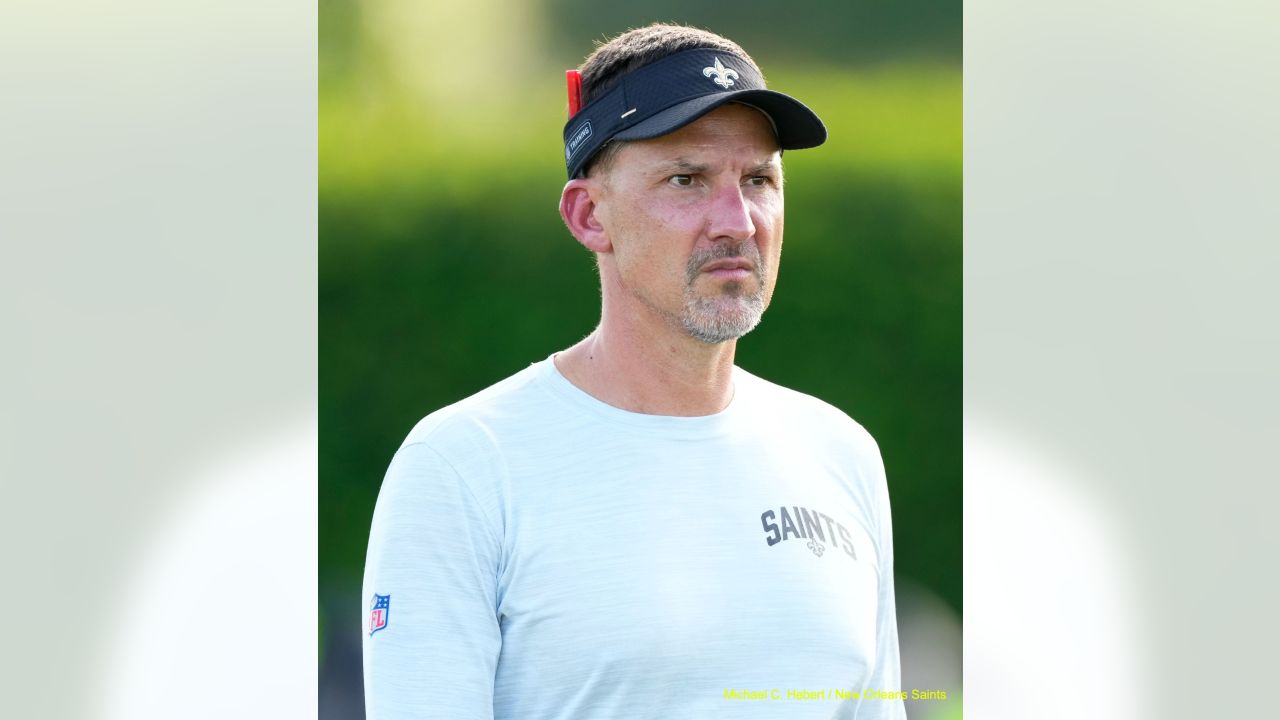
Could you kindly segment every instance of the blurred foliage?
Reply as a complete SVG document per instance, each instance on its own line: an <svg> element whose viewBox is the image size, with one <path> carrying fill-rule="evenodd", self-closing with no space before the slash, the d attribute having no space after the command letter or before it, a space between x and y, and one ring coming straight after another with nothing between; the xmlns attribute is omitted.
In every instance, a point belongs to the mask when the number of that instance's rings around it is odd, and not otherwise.
<svg viewBox="0 0 1280 720"><path fill-rule="evenodd" d="M542 0L557 22L548 26L554 46L578 47L586 37L601 42L627 28L640 27L658 19L695 25L731 38L755 57L772 81L770 55L782 55L794 62L834 64L874 64L909 59L959 62L961 54L962 3L951 0L901 0L881 2L744 0L692 3L687 0L647 0L643 3L600 3L594 0Z"/></svg>
<svg viewBox="0 0 1280 720"><path fill-rule="evenodd" d="M760 327L739 342L738 364L764 378L813 394L842 408L869 429L881 444L892 492L897 571L961 609L961 77L952 56L959 52L958 3L889 44L928 59L851 67L844 63L873 50L840 50L840 39L894 34L897 24L831 26L811 17L773 41L800 49L767 60L755 50L763 42L744 28L783 28L782 7L760 3L709 3L710 7L736 8L741 17L653 11L631 19L630 11L571 0L546 0L562 20L547 31L550 43L572 41L576 51L513 69L510 77L477 80L473 95L433 94L395 63L361 51L358 28L370 21L345 0L322 1L322 45L320 111L320 583L325 604L339 603L339 617L361 606L359 587L373 503L390 457L415 421L579 340L599 321L599 289L591 256L566 233L556 209L564 177L561 135L565 110L562 72L592 49L583 39L661 18L710 26L753 50L775 88L800 96L829 124L830 140L822 148L786 153L787 231L777 294ZM865 7L840 12L890 13Z"/></svg>

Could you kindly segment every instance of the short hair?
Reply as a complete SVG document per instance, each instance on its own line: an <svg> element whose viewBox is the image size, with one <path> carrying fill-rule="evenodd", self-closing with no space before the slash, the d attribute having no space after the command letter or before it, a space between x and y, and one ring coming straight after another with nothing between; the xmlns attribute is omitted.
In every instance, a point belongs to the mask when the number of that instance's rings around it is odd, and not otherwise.
<svg viewBox="0 0 1280 720"><path fill-rule="evenodd" d="M754 60L736 43L715 33L689 26L659 23L630 30L598 46L579 68L582 83L581 92L582 107L603 95L619 83L623 76L639 68L676 53L697 48L706 48L735 54L743 58L764 78ZM607 170L626 141L610 140L585 164L582 175L589 176L594 169Z"/></svg>

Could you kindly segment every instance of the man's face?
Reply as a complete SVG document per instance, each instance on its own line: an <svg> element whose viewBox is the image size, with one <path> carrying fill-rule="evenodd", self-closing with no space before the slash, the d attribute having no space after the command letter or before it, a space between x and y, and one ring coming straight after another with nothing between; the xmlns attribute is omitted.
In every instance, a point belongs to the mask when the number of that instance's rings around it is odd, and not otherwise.
<svg viewBox="0 0 1280 720"><path fill-rule="evenodd" d="M603 175L603 192L596 213L614 249L610 260L620 286L647 309L705 343L717 343L744 335L757 325L775 287L783 233L783 180L779 147L769 120L758 110L732 102L669 135L625 144ZM601 270L610 271L607 260Z"/></svg>

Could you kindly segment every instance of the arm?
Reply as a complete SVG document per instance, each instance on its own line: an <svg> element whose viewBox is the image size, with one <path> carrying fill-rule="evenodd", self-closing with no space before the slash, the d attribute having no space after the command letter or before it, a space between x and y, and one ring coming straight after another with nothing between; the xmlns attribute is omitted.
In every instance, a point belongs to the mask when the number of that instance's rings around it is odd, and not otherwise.
<svg viewBox="0 0 1280 720"><path fill-rule="evenodd" d="M413 442L401 448L394 457L382 485L373 518L364 577L362 622L366 720L396 720L403 718L492 719L494 678L502 640L495 611L500 547L497 531L476 501L464 479L429 445ZM385 625L373 614L376 596L385 596Z"/></svg>
<svg viewBox="0 0 1280 720"><path fill-rule="evenodd" d="M875 456L879 465L879 481L877 491L879 587L877 599L876 639L876 662L865 689L897 692L902 690L894 581L894 562L892 520L884 472L877 449ZM855 717L859 720L906 720L905 704L900 700L864 699L860 700Z"/></svg>

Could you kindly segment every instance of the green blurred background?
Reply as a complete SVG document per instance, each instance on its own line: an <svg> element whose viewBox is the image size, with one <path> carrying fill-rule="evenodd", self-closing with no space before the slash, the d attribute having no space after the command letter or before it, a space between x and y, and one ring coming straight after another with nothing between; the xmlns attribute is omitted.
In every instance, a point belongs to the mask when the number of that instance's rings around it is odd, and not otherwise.
<svg viewBox="0 0 1280 720"><path fill-rule="evenodd" d="M893 3L649 2L642 7L569 0L445 3L398 0L320 0L319 186L321 718L362 718L359 646L363 607L360 582L372 509L386 465L410 427L423 416L483 388L584 337L599 319L598 288L591 257L565 231L556 210L564 175L561 133L566 111L563 70L577 66L599 40L653 21L684 22L721 33L748 49L772 86L801 98L826 121L831 139L819 149L786 153L787 233L777 292L761 326L738 343L738 364L763 378L824 398L860 421L880 442L891 486L905 682L913 676L913 651L903 604L958 618L961 608L961 3L953 0L913 0ZM918 663L944 662L959 680L959 649L939 645ZM912 717L942 716L931 706Z"/></svg>

